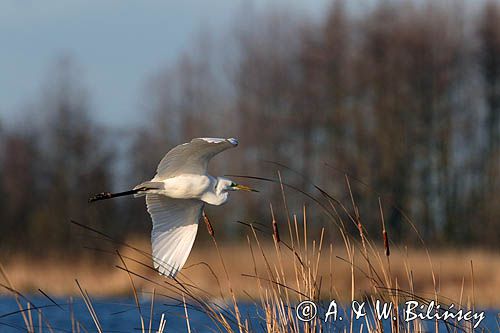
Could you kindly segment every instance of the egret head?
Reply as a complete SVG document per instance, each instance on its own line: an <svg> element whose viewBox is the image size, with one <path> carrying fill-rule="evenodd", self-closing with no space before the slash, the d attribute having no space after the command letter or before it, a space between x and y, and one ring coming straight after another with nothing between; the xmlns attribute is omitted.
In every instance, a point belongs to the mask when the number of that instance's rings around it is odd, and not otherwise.
<svg viewBox="0 0 500 333"><path fill-rule="evenodd" d="M244 185L238 184L235 182L229 179L221 177L218 177L218 182L216 187L216 191L219 193L223 193L231 191L235 191L239 190L251 192L258 192L258 191L254 189Z"/></svg>

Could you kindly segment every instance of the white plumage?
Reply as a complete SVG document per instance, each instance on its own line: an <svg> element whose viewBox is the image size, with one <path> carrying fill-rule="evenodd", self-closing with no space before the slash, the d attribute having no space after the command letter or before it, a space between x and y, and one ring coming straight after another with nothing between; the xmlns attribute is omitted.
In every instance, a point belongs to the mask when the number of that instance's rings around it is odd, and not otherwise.
<svg viewBox="0 0 500 333"><path fill-rule="evenodd" d="M146 199L147 209L153 221L153 226L151 234L152 248L152 254L154 266L160 273L169 276L175 276L185 263L193 245L196 235L198 227L198 222L203 206L203 202L198 200L180 199L173 199L157 194L147 194Z"/></svg>
<svg viewBox="0 0 500 333"><path fill-rule="evenodd" d="M220 138L197 138L189 142L175 147L168 152L158 165L156 175L150 180L137 185L133 190L117 193L102 192L89 199L90 202L128 195L139 197L145 196L147 209L152 218L153 226L151 235L153 263L155 268L162 274L171 277L175 277L185 264L194 242L198 227L198 223L205 203L215 205L221 205L226 202L230 191L240 190L249 191L256 191L246 186L237 184L228 179L221 177L213 177L207 173L208 164L212 157L225 150L237 146L239 142L233 138L228 139Z"/></svg>
<svg viewBox="0 0 500 333"><path fill-rule="evenodd" d="M169 151L158 165L157 172L152 180L140 184L131 191L136 196L146 196L147 209L152 218L153 226L151 235L153 263L155 268L163 275L175 277L184 265L192 248L196 236L199 220L205 203L216 205L220 205L226 202L228 198L228 192L236 190L255 191L245 186L236 184L228 179L220 177L214 177L207 174L207 167L211 158L217 154L229 148L236 147L238 143L236 139L210 138L197 138L189 142L178 146ZM110 193L110 197L117 196Z"/></svg>
<svg viewBox="0 0 500 333"><path fill-rule="evenodd" d="M238 141L233 138L228 139L218 138L197 138L188 143L182 144L170 150L160 162L157 168L157 173L153 179L161 179L161 180L183 174L189 174L206 175L208 163L213 156L227 149L238 146Z"/></svg>

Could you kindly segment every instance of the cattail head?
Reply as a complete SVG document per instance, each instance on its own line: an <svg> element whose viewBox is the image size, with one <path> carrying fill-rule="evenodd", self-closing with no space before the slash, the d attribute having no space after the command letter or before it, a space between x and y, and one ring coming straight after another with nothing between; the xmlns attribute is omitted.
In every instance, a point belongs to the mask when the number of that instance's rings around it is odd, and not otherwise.
<svg viewBox="0 0 500 333"><path fill-rule="evenodd" d="M204 211L203 212L203 218L209 234L210 234L211 237L214 237L215 233L210 221L206 215Z"/></svg>
<svg viewBox="0 0 500 333"><path fill-rule="evenodd" d="M380 197L378 199L380 212L382 229L382 232L384 244L385 253L388 258L390 255L390 250L389 246L388 237L385 226L385 221L382 207L382 203Z"/></svg>
<svg viewBox="0 0 500 333"><path fill-rule="evenodd" d="M383 230L383 236L385 252L385 253L388 258L390 255L390 250L389 246L388 237L386 230Z"/></svg>
<svg viewBox="0 0 500 333"><path fill-rule="evenodd" d="M360 221L358 219L357 225L358 231L360 235L361 238L364 239L363 232L363 227Z"/></svg>
<svg viewBox="0 0 500 333"><path fill-rule="evenodd" d="M280 238L278 228L277 223L275 219L273 219L272 222L273 231L273 235L278 243L280 242Z"/></svg>
<svg viewBox="0 0 500 333"><path fill-rule="evenodd" d="M273 208L271 203L270 206L272 220L273 236L274 237L277 243L281 242L280 241L279 233L277 223L275 218Z"/></svg>

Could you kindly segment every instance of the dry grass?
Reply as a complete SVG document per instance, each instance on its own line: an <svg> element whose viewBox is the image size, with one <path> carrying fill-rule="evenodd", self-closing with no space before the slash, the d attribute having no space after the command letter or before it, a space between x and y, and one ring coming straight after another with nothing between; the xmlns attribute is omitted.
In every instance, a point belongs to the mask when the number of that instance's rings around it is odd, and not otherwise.
<svg viewBox="0 0 500 333"><path fill-rule="evenodd" d="M408 290L406 267L411 267L415 294L431 296L434 294L432 270L440 286L440 294L451 299L458 300L464 283L464 294L471 294L470 262L474 262L474 271L476 287L475 296L476 304L485 307L500 307L500 291L500 275L500 254L481 250L462 250L452 249L431 251L433 267L431 269L426 252L420 249L397 250L391 249L391 268L393 276L400 281L402 289ZM112 265L96 267L94 263L87 260L72 262L41 261L20 257L4 266L11 280L17 289L23 292L36 292L39 288L55 296L78 295L79 292L74 282L75 278L82 282L91 295L100 296L109 296L130 294L130 284L127 274ZM259 298L259 291L255 287L255 279L244 275L253 275L256 268L258 272L266 272L265 260L256 260L256 267L254 267L248 244L230 245L218 244L228 271L233 289L238 299ZM195 284L204 290L211 290L217 281L212 274L202 262L207 264L220 276L223 268L213 245L198 246L196 244L183 272ZM332 252L333 277L335 286L343 300L350 299L351 277L350 264L339 258L347 258L346 249L335 245ZM358 299L363 295L370 293L371 283L360 271L356 271L356 286L355 295ZM164 279L143 266L128 262L128 268L132 271L159 282ZM320 258L318 275L325 281L329 280L330 259L329 253L325 254ZM283 257L283 271L293 286L294 266L290 253ZM269 262L277 263L277 255L273 244L268 243L262 245ZM145 251L149 251L148 239L130 241L129 243ZM224 295L227 298L229 289L227 279L218 279ZM140 279L135 283L139 290L149 290L150 283ZM361 254L357 251L356 255L363 269L367 271L367 266L361 264ZM130 250L122 249L121 253L125 256L131 255ZM377 248L378 252L383 253L383 248ZM121 263L117 257L116 266Z"/></svg>
<svg viewBox="0 0 500 333"><path fill-rule="evenodd" d="M131 293L135 296L143 333L146 325L138 300L138 294L153 295L184 306L187 326L189 330L188 307L202 311L220 332L253 332L249 319L240 314L239 301L253 301L261 310L260 326L267 332L322 332L334 329L334 322L324 322L319 316L306 323L299 322L294 310L299 301L310 300L318 303L322 300L335 300L347 303L354 300L365 300L373 305L376 299L394 304L391 332L411 332L424 330L421 321L414 321L410 324L403 322L403 313L397 306L407 300L419 300L422 305L434 300L444 308L451 303L467 310L482 307L500 307L500 255L477 250L461 251L456 249L432 251L424 247L409 249L390 245L387 239L382 208L380 212L381 227L379 240L368 239L353 198L351 211L341 203L325 194L331 207L323 206L341 238L342 242L332 243L325 241L323 230L318 238L311 237L305 207L300 216L287 214L287 220L279 224L288 226L278 230L273 211L266 233L259 231L256 226L249 224L245 243L237 245L227 245L219 242L209 228L212 244L203 246L196 245L186 265L176 279L169 279L159 276L151 266L149 240L130 240L127 246L103 252L116 258L116 264L98 268L89 261L67 263L55 262L33 262L26 259L10 260L5 269L10 278L11 290L30 291L41 289L52 295L82 294L98 331L100 326L88 295L112 295ZM362 324L368 332L386 332L380 320ZM472 327L467 325L456 328L457 322L451 322L447 328L454 327L453 332L473 332ZM352 235L345 230L348 222L358 227L358 234ZM102 235L104 244L114 244L111 240ZM282 184L283 201L287 210L285 194ZM435 320L435 331L439 331L439 321ZM352 317L350 327L347 331L354 332ZM202 224L200 232L207 232ZM19 302L20 309L27 308ZM29 328L29 319L24 320Z"/></svg>

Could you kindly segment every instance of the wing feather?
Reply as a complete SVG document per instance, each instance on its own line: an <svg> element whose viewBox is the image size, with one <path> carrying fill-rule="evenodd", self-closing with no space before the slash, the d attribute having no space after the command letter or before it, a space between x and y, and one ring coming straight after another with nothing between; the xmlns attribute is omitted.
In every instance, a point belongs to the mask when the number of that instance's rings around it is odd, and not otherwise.
<svg viewBox="0 0 500 333"><path fill-rule="evenodd" d="M152 252L154 267L162 274L167 276L174 277L184 265L188 257L194 242L197 232L199 220L203 206L203 202L196 200L174 199L155 194L146 194L147 209L152 218L153 224L151 237L152 243Z"/></svg>
<svg viewBox="0 0 500 333"><path fill-rule="evenodd" d="M180 174L190 173L193 174L206 174L208 164L211 158L217 154L227 149L238 146L237 140L233 138L226 139L222 138L196 138L189 142L175 147L166 154L157 167L157 174L153 180L174 177Z"/></svg>

